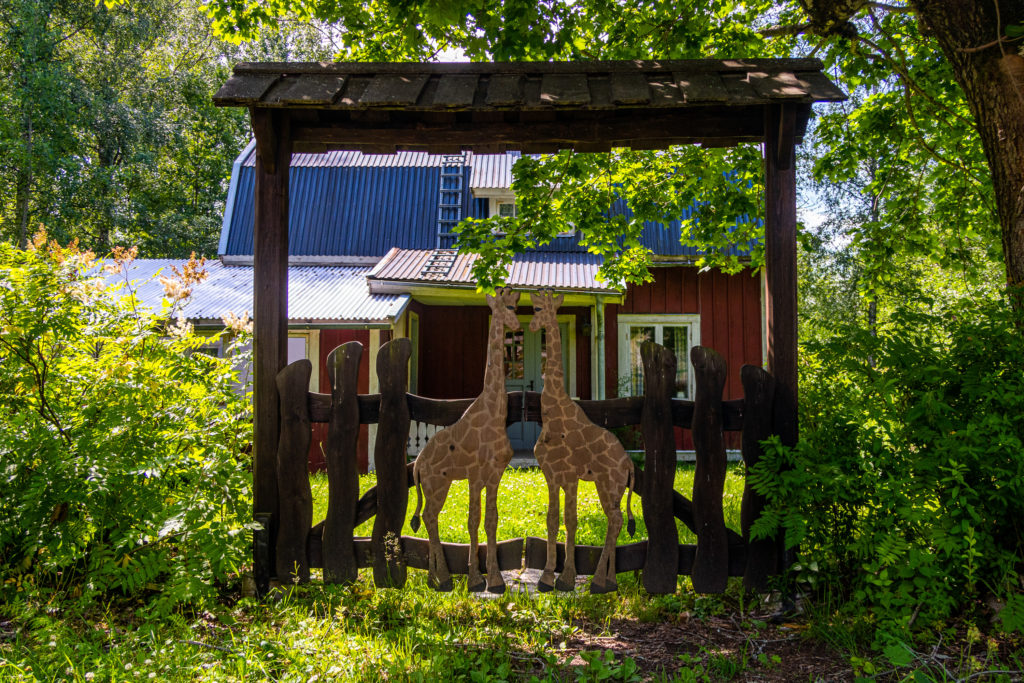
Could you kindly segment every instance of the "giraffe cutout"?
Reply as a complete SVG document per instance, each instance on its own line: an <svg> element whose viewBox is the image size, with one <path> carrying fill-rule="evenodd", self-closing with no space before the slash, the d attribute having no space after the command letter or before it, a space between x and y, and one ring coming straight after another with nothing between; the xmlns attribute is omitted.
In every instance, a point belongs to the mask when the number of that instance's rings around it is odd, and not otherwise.
<svg viewBox="0 0 1024 683"><path fill-rule="evenodd" d="M541 400L542 429L533 451L548 485L547 542L546 565L537 585L540 591L560 590L569 591L575 589L575 537L577 526L577 480L593 481L608 522L604 544L591 585L591 593L603 593L617 590L615 564L616 540L622 527L621 496L629 488L627 498L628 532L632 536L636 528L630 506L634 478L634 465L619 440L609 431L593 423L565 391L561 341L556 312L565 297L548 291L533 294L534 314L530 324L531 331L546 330L546 349ZM565 516L566 536L564 569L555 582L554 577L556 562L556 541L559 524L559 488L565 490Z"/></svg>
<svg viewBox="0 0 1024 683"><path fill-rule="evenodd" d="M495 593L504 593L505 583L498 568L496 539L497 515L496 495L501 477L512 457L513 451L506 432L507 406L504 366L505 327L515 331L521 328L515 309L520 295L508 289L499 289L494 296L486 296L491 312L483 390L458 421L433 436L414 463L414 483L417 488L417 504L411 523L413 531L418 530L421 505L429 540L428 568L430 585L441 591L451 591L452 582L438 534L438 518L453 480L469 480L469 505L468 526L470 538L468 569L468 587L470 591L482 591L486 585L478 567L478 536L481 489L486 488L485 530L487 537L486 565L487 569L486 589Z"/></svg>

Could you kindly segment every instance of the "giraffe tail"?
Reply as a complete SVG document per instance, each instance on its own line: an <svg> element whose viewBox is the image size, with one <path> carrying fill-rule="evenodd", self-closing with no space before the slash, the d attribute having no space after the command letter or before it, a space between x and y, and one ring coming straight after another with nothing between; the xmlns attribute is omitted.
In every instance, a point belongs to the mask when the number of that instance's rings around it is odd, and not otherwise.
<svg viewBox="0 0 1024 683"><path fill-rule="evenodd" d="M626 503L627 511L627 531L630 537L635 536L636 526L633 514L631 508L631 498L635 482L635 465L629 468L630 469L627 481L627 499Z"/></svg>
<svg viewBox="0 0 1024 683"><path fill-rule="evenodd" d="M416 489L417 499L417 503L412 517L410 521L410 527L413 532L419 531L420 523L420 512L422 504L422 496L420 482L420 472L418 466L414 466L413 474L414 478L414 485Z"/></svg>

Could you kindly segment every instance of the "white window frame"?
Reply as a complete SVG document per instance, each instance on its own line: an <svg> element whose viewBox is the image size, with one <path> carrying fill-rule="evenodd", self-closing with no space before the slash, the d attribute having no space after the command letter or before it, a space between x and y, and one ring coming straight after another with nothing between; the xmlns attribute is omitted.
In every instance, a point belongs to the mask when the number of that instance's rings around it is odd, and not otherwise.
<svg viewBox="0 0 1024 683"><path fill-rule="evenodd" d="M311 392L319 392L320 355L319 342L319 330L314 329L312 330L289 330L288 335L289 339L296 338L301 338L305 340L305 358L310 360L312 365L312 369L309 386Z"/></svg>
<svg viewBox="0 0 1024 683"><path fill-rule="evenodd" d="M618 327L618 369L619 387L625 386L627 392L631 373L631 358L629 342L629 328L635 326L655 327L655 343L663 343L663 327L687 327L689 347L685 359L677 359L677 363L684 361L687 365L687 395L677 397L693 401L694 379L694 371L690 358L690 349L700 344L700 316L696 314L620 314L617 321Z"/></svg>

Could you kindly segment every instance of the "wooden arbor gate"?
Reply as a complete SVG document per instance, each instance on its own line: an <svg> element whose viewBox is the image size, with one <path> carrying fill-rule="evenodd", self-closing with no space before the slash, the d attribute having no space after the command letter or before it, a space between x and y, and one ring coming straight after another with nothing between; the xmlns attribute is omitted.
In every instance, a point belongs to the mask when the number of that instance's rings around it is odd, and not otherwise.
<svg viewBox="0 0 1024 683"><path fill-rule="evenodd" d="M411 149L436 153L521 151L540 154L570 148L583 152L608 151L611 147L662 148L676 144L731 145L743 142L763 143L765 166L765 308L769 372L776 378L772 427L785 444L795 444L797 437L796 207L794 151L803 134L814 102L845 100L845 95L822 74L819 60L785 59L538 63L394 64L384 63L240 64L214 98L217 105L248 107L256 140L256 177L254 259L255 394L254 399L254 506L256 514L269 515L269 538L276 539L281 510L275 473L279 426L277 377L287 360L287 320L289 166L292 153L350 149L377 154Z"/></svg>
<svg viewBox="0 0 1024 683"><path fill-rule="evenodd" d="M308 580L310 568L323 567L325 582L353 582L358 568L372 567L376 586L388 587L404 585L406 566L427 569L427 540L400 536L407 516L408 489L413 486L412 463L405 462L410 420L446 427L460 418L473 400L434 400L406 393L407 365L412 345L406 338L382 345L376 361L381 393L361 396L355 392L362 347L357 341L341 345L329 354L328 369L332 394L308 393L311 364L308 360L295 361L278 374L282 431L277 455L277 484L282 505L272 568L269 514L256 515L264 529L256 534L256 583L265 591L274 568L279 581ZM616 572L643 570L643 584L649 593L674 593L678 575L689 575L697 592L714 593L724 591L729 576L743 576L746 587L759 591L780 567L776 544L770 540L750 541L749 532L765 501L745 482L741 511L742 535L726 527L722 502L727 468L723 431L742 431L742 459L749 468L761 458L760 443L771 434L775 381L763 368L746 365L741 370L744 400L722 401L727 371L725 360L711 348L693 347L691 357L695 372L695 401L672 399L677 360L671 350L648 341L642 348L645 395L640 397L577 402L591 420L607 428L641 425L645 444L645 467L636 471L635 491L640 497L649 539L616 548ZM307 461L313 422L329 423L329 436L325 446L329 484L329 502L325 520L312 527L312 504ZM497 559L502 570L518 569L524 566L542 570L546 560L546 540L533 537L500 541ZM675 453L674 427L692 428L696 454L696 468L692 501L674 489ZM359 498L356 459L359 424L379 424L375 445L378 484ZM541 393L508 393L508 425L521 421L541 422ZM447 543L442 545L451 572L467 573L469 545ZM574 552L579 573L593 575L602 547L577 545ZM679 545L675 519L680 520L697 535L697 545ZM353 529L374 517L372 537L356 538ZM564 558L564 544L559 543L559 572ZM478 564L483 565L485 548L479 547Z"/></svg>

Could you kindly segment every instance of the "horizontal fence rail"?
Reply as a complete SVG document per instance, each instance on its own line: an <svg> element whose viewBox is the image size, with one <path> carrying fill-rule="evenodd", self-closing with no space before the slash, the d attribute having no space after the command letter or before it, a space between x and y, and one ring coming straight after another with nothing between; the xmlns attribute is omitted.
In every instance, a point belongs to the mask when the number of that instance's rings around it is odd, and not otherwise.
<svg viewBox="0 0 1024 683"><path fill-rule="evenodd" d="M363 346L353 341L332 350L327 363L331 394L308 392L309 361L297 361L278 374L281 424L276 475L280 501L276 519L261 514L254 538L254 573L259 591L267 590L272 574L281 582L308 580L310 568L323 568L325 583L354 582L358 568L372 568L377 587L402 586L407 568L427 569L428 540L400 535L408 512L409 489L413 486L413 463L408 462L411 424L418 430L413 438L425 440L460 419L474 399L439 400L406 393L410 340L396 339L381 347L377 359L380 394L358 394L355 389ZM695 346L691 351L695 385L694 401L673 398L676 358L669 349L650 342L642 345L645 396L575 401L589 419L605 428L641 426L645 445L644 464L635 470L634 493L640 497L648 540L616 547L616 572L642 570L644 587L651 593L675 593L678 575L691 575L696 592L721 593L729 576L743 576L746 588L763 591L770 576L779 572L780 555L776 539L751 540L750 531L766 502L747 482L744 487L739 533L725 524L722 504L726 466L723 431L740 431L744 464L751 468L763 456L760 444L774 432L775 379L760 367L744 366L741 371L744 399L722 400L727 369L723 358L711 349ZM328 509L325 519L314 526L306 460L312 423L327 423ZM544 568L546 540L530 537L498 542L499 566L503 569ZM696 455L694 490L689 498L674 489L675 460L673 428L692 429ZM378 484L359 497L356 461L359 425L379 424L375 445ZM507 393L507 425L523 421L541 422L541 392L526 391ZM446 543L441 545L451 572L467 572L469 545ZM575 546L577 573L593 574L602 546ZM680 519L697 537L697 544L678 544L675 522ZM354 529L372 519L374 524L371 538L354 537ZM559 569L564 558L564 544L558 544ZM482 568L485 548L479 547Z"/></svg>

